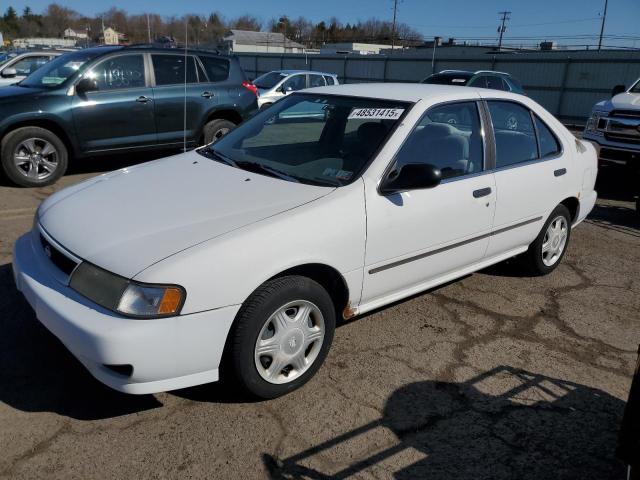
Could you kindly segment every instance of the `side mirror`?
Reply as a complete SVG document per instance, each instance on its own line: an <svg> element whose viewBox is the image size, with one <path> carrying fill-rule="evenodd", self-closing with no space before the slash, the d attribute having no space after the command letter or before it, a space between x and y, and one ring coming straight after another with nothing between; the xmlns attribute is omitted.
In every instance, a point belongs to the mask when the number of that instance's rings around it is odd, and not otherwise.
<svg viewBox="0 0 640 480"><path fill-rule="evenodd" d="M390 194L404 191L433 188L440 184L442 179L440 170L431 164L415 163L403 165L396 174L391 173L382 183L379 190L383 194Z"/></svg>
<svg viewBox="0 0 640 480"><path fill-rule="evenodd" d="M626 86L621 84L613 87L611 94L612 98L613 97L621 93L624 93L626 90Z"/></svg>
<svg viewBox="0 0 640 480"><path fill-rule="evenodd" d="M76 84L76 93L79 95L83 95L89 92L99 90L99 88L96 80L91 78L84 78Z"/></svg>
<svg viewBox="0 0 640 480"><path fill-rule="evenodd" d="M2 71L1 76L4 78L13 78L17 76L17 70L14 68L7 68Z"/></svg>

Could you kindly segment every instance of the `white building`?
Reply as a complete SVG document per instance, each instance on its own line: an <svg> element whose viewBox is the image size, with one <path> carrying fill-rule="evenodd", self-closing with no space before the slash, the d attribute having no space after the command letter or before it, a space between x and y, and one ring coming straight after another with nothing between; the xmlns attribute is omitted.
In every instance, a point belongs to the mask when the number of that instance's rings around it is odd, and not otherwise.
<svg viewBox="0 0 640 480"><path fill-rule="evenodd" d="M70 28L68 28L65 30L63 35L65 39L86 40L88 36L84 33L78 32Z"/></svg>
<svg viewBox="0 0 640 480"><path fill-rule="evenodd" d="M341 43L331 43L323 45L320 50L320 54L358 54L362 55L373 54L377 54L381 53L381 50L390 50L392 45L384 44L375 44L351 42L343 42ZM399 50L402 49L402 45L396 45L392 48Z"/></svg>
<svg viewBox="0 0 640 480"><path fill-rule="evenodd" d="M118 32L114 29L110 27L104 29L103 34L100 38L102 43L106 45L116 45L126 43L127 39L126 34Z"/></svg>
<svg viewBox="0 0 640 480"><path fill-rule="evenodd" d="M305 49L304 46L285 37L282 33L262 32L232 29L225 34L220 44L220 49L229 52L250 52L254 53L258 52L273 53L304 53Z"/></svg>
<svg viewBox="0 0 640 480"><path fill-rule="evenodd" d="M36 37L32 38L20 38L14 39L12 43L14 48L21 49L44 47L53 48L67 48L76 46L76 40L72 39L48 38L39 38Z"/></svg>

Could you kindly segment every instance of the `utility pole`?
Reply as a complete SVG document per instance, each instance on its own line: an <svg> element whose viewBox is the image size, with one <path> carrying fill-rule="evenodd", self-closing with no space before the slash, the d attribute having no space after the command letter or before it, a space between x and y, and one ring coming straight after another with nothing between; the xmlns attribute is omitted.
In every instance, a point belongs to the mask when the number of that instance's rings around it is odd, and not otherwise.
<svg viewBox="0 0 640 480"><path fill-rule="evenodd" d="M146 17L147 22L148 38L148 43L151 44L151 39L150 22L149 15L147 12Z"/></svg>
<svg viewBox="0 0 640 480"><path fill-rule="evenodd" d="M509 11L504 11L500 12L497 12L502 16L501 20L501 24L498 28L499 36L499 42L498 49L500 52L502 45L503 35L506 30L506 25L505 25L507 20L510 20L510 16L508 16L512 13Z"/></svg>
<svg viewBox="0 0 640 480"><path fill-rule="evenodd" d="M604 31L607 12L607 10L608 0L605 0L604 11L602 17L601 28L599 37L598 50L599 51L601 50Z"/></svg>
<svg viewBox="0 0 640 480"><path fill-rule="evenodd" d="M395 42L396 20L397 16L397 10L398 0L394 0L394 11L393 16L392 31L391 35L392 45L392 55L394 50Z"/></svg>

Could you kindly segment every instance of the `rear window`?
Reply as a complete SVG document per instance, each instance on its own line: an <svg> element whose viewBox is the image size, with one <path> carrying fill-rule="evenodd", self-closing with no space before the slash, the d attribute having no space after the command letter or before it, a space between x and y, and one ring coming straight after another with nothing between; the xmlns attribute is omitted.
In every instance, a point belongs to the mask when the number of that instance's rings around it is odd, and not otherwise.
<svg viewBox="0 0 640 480"><path fill-rule="evenodd" d="M205 69L207 75L210 82L218 82L227 80L229 76L230 66L228 59L205 56L201 56L200 58Z"/></svg>

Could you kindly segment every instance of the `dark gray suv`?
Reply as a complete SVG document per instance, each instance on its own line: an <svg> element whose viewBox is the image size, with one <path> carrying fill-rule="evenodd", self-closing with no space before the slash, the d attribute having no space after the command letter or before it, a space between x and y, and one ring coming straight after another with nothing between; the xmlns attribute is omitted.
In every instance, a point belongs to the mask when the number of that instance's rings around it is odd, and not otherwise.
<svg viewBox="0 0 640 480"><path fill-rule="evenodd" d="M40 186L54 183L65 172L70 157L80 158L98 154L181 147L186 136L187 147L210 143L223 135L257 110L257 89L247 79L236 58L205 51L131 47L97 47L65 54L46 64L18 84L0 89L0 149L2 168L7 177L16 184L24 186Z"/></svg>

